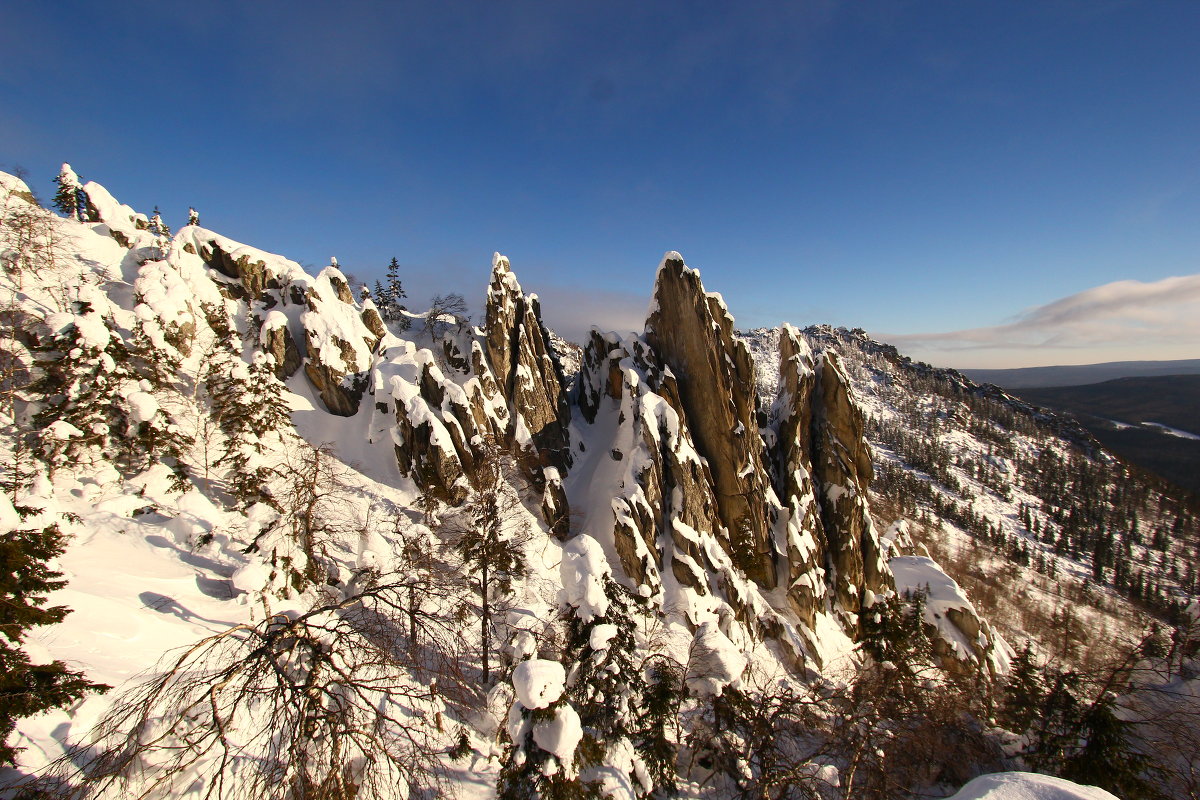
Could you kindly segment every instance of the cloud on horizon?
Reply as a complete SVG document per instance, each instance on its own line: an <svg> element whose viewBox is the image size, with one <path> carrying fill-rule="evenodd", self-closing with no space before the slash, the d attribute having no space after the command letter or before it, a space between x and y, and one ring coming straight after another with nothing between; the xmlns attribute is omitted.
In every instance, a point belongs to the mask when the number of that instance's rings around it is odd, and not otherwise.
<svg viewBox="0 0 1200 800"><path fill-rule="evenodd" d="M524 286L524 290L536 293L539 297L544 323L565 339L581 344L586 344L588 334L593 326L622 334L643 331L650 297L632 292L550 285L546 286Z"/></svg>
<svg viewBox="0 0 1200 800"><path fill-rule="evenodd" d="M1062 358L1116 360L1130 357L1131 352L1142 353L1133 357L1144 359L1190 358L1200 355L1200 274L1168 277L1154 282L1126 280L1101 285L1025 311L1005 324L954 331L883 336L885 340L918 357L933 362L961 361L963 366L985 366L981 363L966 364L963 355L991 364L998 361L1060 363Z"/></svg>

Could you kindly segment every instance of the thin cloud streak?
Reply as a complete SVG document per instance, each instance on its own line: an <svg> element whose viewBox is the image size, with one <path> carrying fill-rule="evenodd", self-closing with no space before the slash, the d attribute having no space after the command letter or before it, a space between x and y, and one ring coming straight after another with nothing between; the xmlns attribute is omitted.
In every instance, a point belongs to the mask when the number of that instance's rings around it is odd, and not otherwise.
<svg viewBox="0 0 1200 800"><path fill-rule="evenodd" d="M1161 347L1170 358L1194 357L1200 350L1200 274L1170 277L1151 282L1125 280L1101 285L1026 311L1005 324L954 331L882 336L899 348L940 362L966 352L993 360L1000 355L1017 360L1037 359L1061 350L1061 358L1080 351L1118 354L1130 347Z"/></svg>

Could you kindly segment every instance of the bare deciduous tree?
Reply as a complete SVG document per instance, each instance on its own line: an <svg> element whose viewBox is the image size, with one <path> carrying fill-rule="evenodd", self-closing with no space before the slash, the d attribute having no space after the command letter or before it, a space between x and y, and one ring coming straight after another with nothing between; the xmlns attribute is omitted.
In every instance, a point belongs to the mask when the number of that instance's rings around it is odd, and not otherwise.
<svg viewBox="0 0 1200 800"><path fill-rule="evenodd" d="M457 324L460 328L471 321L467 315L468 306L462 295L457 293L452 293L445 295L437 295L431 300L430 307L425 318L425 329L434 339L438 338L453 324Z"/></svg>
<svg viewBox="0 0 1200 800"><path fill-rule="evenodd" d="M469 695L453 672L429 673L431 663L456 663L461 638L438 608L448 607L451 589L410 574L369 581L343 598L322 603L306 612L275 615L255 625L240 625L204 639L176 655L157 676L121 698L93 731L94 746L78 748L25 788L52 797L167 798L188 789L205 798L272 798L342 800L400 794L446 796L441 755L455 744L441 714ZM412 649L405 617L416 620L425 651L438 651L442 660L436 662ZM416 581L421 595L446 601L414 609L405 604Z"/></svg>

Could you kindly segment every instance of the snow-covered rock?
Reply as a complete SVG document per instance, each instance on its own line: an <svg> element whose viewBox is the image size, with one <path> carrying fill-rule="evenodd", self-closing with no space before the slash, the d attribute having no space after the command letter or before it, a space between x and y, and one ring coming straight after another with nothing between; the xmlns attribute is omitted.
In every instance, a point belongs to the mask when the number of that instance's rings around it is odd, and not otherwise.
<svg viewBox="0 0 1200 800"><path fill-rule="evenodd" d="M719 295L705 292L698 271L688 268L678 253L667 253L659 267L644 337L663 365L676 376L680 406L686 416L699 455L708 462L719 517L729 536L728 550L734 563L752 580L768 591L779 584L778 568L785 555L778 550L772 528L770 488L756 416L757 408L753 368L748 349L734 334L733 320Z"/></svg>

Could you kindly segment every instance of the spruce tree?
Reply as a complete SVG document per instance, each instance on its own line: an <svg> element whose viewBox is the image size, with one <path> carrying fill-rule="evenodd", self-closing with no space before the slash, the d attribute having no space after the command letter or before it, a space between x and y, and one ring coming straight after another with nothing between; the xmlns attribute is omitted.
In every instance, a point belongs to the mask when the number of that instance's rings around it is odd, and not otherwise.
<svg viewBox="0 0 1200 800"><path fill-rule="evenodd" d="M165 237L170 235L170 229L162 220L159 208L156 206L150 219L148 228L149 232L156 235Z"/></svg>
<svg viewBox="0 0 1200 800"><path fill-rule="evenodd" d="M43 372L33 388L42 401L40 410L35 414L34 423L41 436L36 454L53 470L86 458L89 453L101 459L115 461L124 451L118 452L113 442L129 427L129 416L118 391L131 377L128 349L112 321L102 317L87 303L77 303L77 321L51 336L37 351Z"/></svg>
<svg viewBox="0 0 1200 800"><path fill-rule="evenodd" d="M1081 714L1078 723L1079 738L1084 743L1066 758L1060 773L1062 777L1086 785L1095 785L1107 790L1126 800L1153 800L1162 797L1148 773L1153 761L1134 747L1130 738L1135 724L1117 716L1116 697L1106 692Z"/></svg>
<svg viewBox="0 0 1200 800"><path fill-rule="evenodd" d="M406 297L406 293L403 289L399 276L400 265L394 256L390 261L386 275L386 287L389 298L393 303L398 305L400 300Z"/></svg>
<svg viewBox="0 0 1200 800"><path fill-rule="evenodd" d="M155 412L145 419L135 418L128 433L130 448L129 464L131 469L143 469L156 461L164 463L171 468L173 475L173 490L182 491L186 489L189 476L184 460L184 455L193 443L172 420L160 405ZM128 349L131 374L141 390L158 399L176 382L180 363L179 353L162 338L160 347L147 332L147 326L159 324L151 314L139 314ZM138 310L149 311L148 307L139 304Z"/></svg>
<svg viewBox="0 0 1200 800"><path fill-rule="evenodd" d="M244 510L258 501L275 505L268 485L276 472L258 457L265 452L264 439L272 434L279 434L291 424L290 411L283 399L283 386L274 375L267 356L257 352L252 363L247 364L241 355L240 343L226 316L211 306L203 309L219 341L216 353L207 366L204 378L206 391L211 401L211 412L226 438L217 465L226 468L234 479L229 482L229 489Z"/></svg>
<svg viewBox="0 0 1200 800"><path fill-rule="evenodd" d="M83 204L81 200L82 188L79 177L74 173L69 164L63 163L59 175L54 180L58 187L52 202L56 209L61 213L73 219L83 219Z"/></svg>
<svg viewBox="0 0 1200 800"><path fill-rule="evenodd" d="M496 596L508 594L514 581L523 578L529 570L522 547L528 535L522 515L520 499L506 477L511 467L509 456L494 443L483 447L470 477L474 490L462 510L455 547L467 571L474 575L480 600L481 654L482 682L486 686L490 680L491 620L493 603Z"/></svg>
<svg viewBox="0 0 1200 800"><path fill-rule="evenodd" d="M615 748L627 747L634 754L634 775L626 776L639 797L646 797L654 788L652 781L640 782L638 767L648 777L651 771L637 752L646 752L644 737L652 742L649 750L655 760L653 774L668 782L659 789L672 790L674 769L674 751L661 725L667 720L652 720L643 712L651 689L642 672L638 657L631 594L608 574L601 579L608 606L603 614L591 614L586 620L575 612L569 616L567 652L573 657L568 697L579 714L585 733L580 750L584 766L598 766L605 762L605 755ZM655 687L659 694L665 687L661 683Z"/></svg>
<svg viewBox="0 0 1200 800"><path fill-rule="evenodd" d="M47 606L45 595L65 585L60 574L46 564L65 550L60 529L53 525L39 529L22 529L16 512L5 495L0 494L0 765L13 765L18 750L6 743L18 719L49 709L68 705L90 692L103 692L109 687L89 681L80 673L69 671L61 661L34 665L22 647L23 640L31 628L60 622L70 611L63 606Z"/></svg>
<svg viewBox="0 0 1200 800"><path fill-rule="evenodd" d="M117 464L127 473L138 473L158 461L167 464L174 474L173 489L185 490L188 477L182 455L191 444L162 408L156 396L174 381L174 356L151 342L141 321L136 324L132 343L126 343L113 321L84 303L78 303L76 321L50 337L36 352L43 372L32 388L41 403L33 419L40 436L35 452L53 470L82 461L108 461Z"/></svg>
<svg viewBox="0 0 1200 800"><path fill-rule="evenodd" d="M388 266L385 283L376 282L375 287L374 300L382 318L385 322L397 326L401 331L409 329L410 320L403 312L406 308L400 301L406 297L399 275L400 266L398 261L394 256Z"/></svg>
<svg viewBox="0 0 1200 800"><path fill-rule="evenodd" d="M1036 662L1031 641L1026 641L1022 649L1018 651L1011 662L1009 674L1002 693L1000 708L1000 719L1008 729L1019 733L1028 729L1033 723L1040 711L1045 690L1042 674Z"/></svg>

